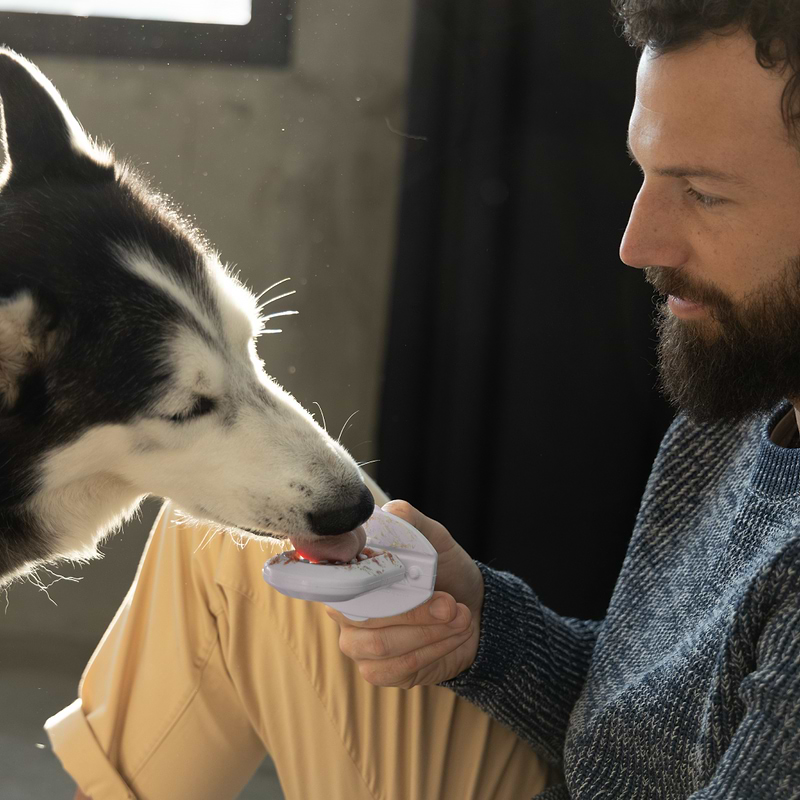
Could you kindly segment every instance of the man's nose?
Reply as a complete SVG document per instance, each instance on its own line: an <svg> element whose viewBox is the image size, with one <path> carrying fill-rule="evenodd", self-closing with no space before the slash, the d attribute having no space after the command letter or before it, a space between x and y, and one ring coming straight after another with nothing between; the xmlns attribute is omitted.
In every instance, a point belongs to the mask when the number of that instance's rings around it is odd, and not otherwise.
<svg viewBox="0 0 800 800"><path fill-rule="evenodd" d="M626 265L636 268L651 266L680 267L687 262L689 254L689 247L683 228L680 209L676 208L643 184L633 205L628 223L620 245L620 258Z"/></svg>

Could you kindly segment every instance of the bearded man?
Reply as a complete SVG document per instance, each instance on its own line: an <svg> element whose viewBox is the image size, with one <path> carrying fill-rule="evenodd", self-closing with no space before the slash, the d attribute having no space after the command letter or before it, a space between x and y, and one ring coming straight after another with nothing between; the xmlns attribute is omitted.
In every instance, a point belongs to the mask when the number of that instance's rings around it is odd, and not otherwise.
<svg viewBox="0 0 800 800"><path fill-rule="evenodd" d="M620 249L622 261L636 267L664 298L657 312L660 382L665 394L681 412L665 437L650 477L628 552L605 619L599 623L561 618L543 607L531 588L511 575L480 565L484 595L452 592L470 611L475 638L465 643L450 635L434 645L420 635L417 660L409 659L410 641L402 626L382 627L382 659L374 659L374 624L357 625L334 613L342 631L342 647L376 683L405 686L437 680L512 729L565 778L537 796L540 800L606 798L710 799L800 798L800 26L800 3L768 0L617 0L616 8L630 42L642 48L627 148L644 176ZM426 531L433 526L412 509L405 517Z"/></svg>

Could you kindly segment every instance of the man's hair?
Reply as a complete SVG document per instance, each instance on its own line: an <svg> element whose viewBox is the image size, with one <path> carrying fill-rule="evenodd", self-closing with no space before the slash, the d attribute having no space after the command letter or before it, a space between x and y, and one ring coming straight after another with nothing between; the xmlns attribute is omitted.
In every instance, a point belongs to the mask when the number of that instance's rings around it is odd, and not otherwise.
<svg viewBox="0 0 800 800"><path fill-rule="evenodd" d="M800 142L800 0L612 0L617 17L622 22L625 37L634 47L650 49L655 55L666 54L700 42L714 35L727 35L740 31L749 34L755 42L755 57L763 68L786 73L787 83L783 93L781 112L789 134L796 144Z"/></svg>

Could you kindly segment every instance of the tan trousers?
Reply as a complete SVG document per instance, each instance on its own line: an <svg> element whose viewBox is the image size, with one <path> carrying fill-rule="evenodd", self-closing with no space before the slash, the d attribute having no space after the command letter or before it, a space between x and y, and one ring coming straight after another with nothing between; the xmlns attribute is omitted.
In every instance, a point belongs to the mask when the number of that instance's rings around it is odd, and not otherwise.
<svg viewBox="0 0 800 800"><path fill-rule="evenodd" d="M528 745L470 704L442 687L420 687L410 690L374 687L363 680L354 664L338 650L338 627L318 604L286 598L262 582L261 569L265 560L285 546L251 540L243 549L228 537L199 524L181 522L179 513L168 503L156 522L132 588L87 667L76 701L45 724L54 750L83 792L94 800L221 800L235 798L267 753L273 758L287 800L437 800L529 799L545 787L546 769Z"/></svg>

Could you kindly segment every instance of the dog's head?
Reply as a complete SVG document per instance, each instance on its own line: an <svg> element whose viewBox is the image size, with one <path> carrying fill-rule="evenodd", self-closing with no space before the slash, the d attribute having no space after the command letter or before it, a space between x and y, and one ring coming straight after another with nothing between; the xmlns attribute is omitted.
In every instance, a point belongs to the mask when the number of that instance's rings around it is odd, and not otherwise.
<svg viewBox="0 0 800 800"><path fill-rule="evenodd" d="M257 300L222 264L204 238L130 168L89 138L49 81L32 64L11 51L0 49L0 136L4 160L0 174L0 583L33 565L59 557L91 556L98 540L149 494L170 497L188 513L260 535L287 537L314 548L332 547L370 515L373 503L354 461L289 394L266 375L253 343L262 326Z"/></svg>

